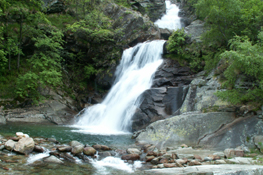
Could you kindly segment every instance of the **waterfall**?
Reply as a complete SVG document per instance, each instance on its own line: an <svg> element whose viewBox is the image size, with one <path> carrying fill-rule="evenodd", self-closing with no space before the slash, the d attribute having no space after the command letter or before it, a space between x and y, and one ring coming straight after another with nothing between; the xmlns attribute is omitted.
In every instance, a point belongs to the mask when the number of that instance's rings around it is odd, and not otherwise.
<svg viewBox="0 0 263 175"><path fill-rule="evenodd" d="M137 108L141 104L140 96L143 92L151 87L153 78L155 72L162 62L161 56L163 51L164 40L156 40L154 41L141 43L132 48L126 49L123 54L120 64L117 68L115 73L116 79L113 85L108 94L102 103L93 106L86 109L78 121L75 126L81 129L77 132L83 132L93 134L120 134L124 132L128 132L130 128L131 123L130 121Z"/></svg>
<svg viewBox="0 0 263 175"><path fill-rule="evenodd" d="M180 17L179 18L178 14L180 10L179 7L174 4L170 4L172 3L168 0L165 1L166 5L166 13L162 18L157 20L155 23L160 28L166 28L172 30L176 30L181 28Z"/></svg>

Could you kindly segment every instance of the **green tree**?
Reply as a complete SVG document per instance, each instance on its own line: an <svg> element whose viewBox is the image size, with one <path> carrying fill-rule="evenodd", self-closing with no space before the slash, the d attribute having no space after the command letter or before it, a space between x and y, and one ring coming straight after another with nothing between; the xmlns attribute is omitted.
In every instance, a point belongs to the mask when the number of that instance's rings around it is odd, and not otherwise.
<svg viewBox="0 0 263 175"><path fill-rule="evenodd" d="M33 99L35 103L36 102L44 97L40 94L39 89L48 87L49 88L54 88L59 86L62 81L61 63L62 59L61 54L63 41L62 39L63 35L61 31L52 30L49 35L44 35L34 38L35 42L35 48L36 46L35 54L31 58L27 60L32 66L30 70L26 73L24 75L20 75L17 80L17 87L16 92L19 96L24 98L28 97Z"/></svg>

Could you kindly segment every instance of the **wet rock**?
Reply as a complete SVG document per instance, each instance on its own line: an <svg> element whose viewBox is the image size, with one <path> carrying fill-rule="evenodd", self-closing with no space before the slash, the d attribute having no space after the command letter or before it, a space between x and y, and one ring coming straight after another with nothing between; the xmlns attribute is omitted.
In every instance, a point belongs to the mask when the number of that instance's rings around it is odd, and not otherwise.
<svg viewBox="0 0 263 175"><path fill-rule="evenodd" d="M72 147L74 147L79 145L83 145L84 146L83 144L77 141L72 141L68 144Z"/></svg>
<svg viewBox="0 0 263 175"><path fill-rule="evenodd" d="M15 145L17 142L16 142L12 140L8 140L5 144L5 148L10 151L12 151L14 149Z"/></svg>
<svg viewBox="0 0 263 175"><path fill-rule="evenodd" d="M190 166L201 165L202 165L199 161L195 160L191 160L188 165Z"/></svg>
<svg viewBox="0 0 263 175"><path fill-rule="evenodd" d="M36 152L43 153L44 152L44 148L40 146L35 145L33 150Z"/></svg>
<svg viewBox="0 0 263 175"><path fill-rule="evenodd" d="M61 146L63 147L58 147L57 150L61 152L71 152L72 148L71 146Z"/></svg>
<svg viewBox="0 0 263 175"><path fill-rule="evenodd" d="M74 146L71 151L72 154L77 154L82 153L84 149L84 145L82 144L80 145Z"/></svg>
<svg viewBox="0 0 263 175"><path fill-rule="evenodd" d="M176 167L176 164L174 163L165 163L163 164L165 168L171 168Z"/></svg>
<svg viewBox="0 0 263 175"><path fill-rule="evenodd" d="M161 164L168 163L170 161L166 158L162 158L159 162Z"/></svg>
<svg viewBox="0 0 263 175"><path fill-rule="evenodd" d="M99 152L98 155L99 155L101 159L107 157L112 156L110 152L106 151L107 152Z"/></svg>
<svg viewBox="0 0 263 175"><path fill-rule="evenodd" d="M128 155L124 155L120 158L123 160L139 160L140 159L140 155L136 154L126 154Z"/></svg>
<svg viewBox="0 0 263 175"><path fill-rule="evenodd" d="M155 156L155 158L158 154L158 153L153 151L149 151L147 154L147 156Z"/></svg>
<svg viewBox="0 0 263 175"><path fill-rule="evenodd" d="M145 161L147 162L151 162L155 157L156 156L146 156L145 160L146 159Z"/></svg>
<svg viewBox="0 0 263 175"><path fill-rule="evenodd" d="M111 148L105 145L101 145L101 149L102 151L106 151L113 150Z"/></svg>
<svg viewBox="0 0 263 175"><path fill-rule="evenodd" d="M206 157L205 156L204 161L211 161L214 160L210 157Z"/></svg>
<svg viewBox="0 0 263 175"><path fill-rule="evenodd" d="M126 150L128 154L139 154L140 156L141 152L141 150L140 152L137 148L129 148Z"/></svg>
<svg viewBox="0 0 263 175"><path fill-rule="evenodd" d="M52 155L53 156L47 157L49 158L44 159L44 162L50 163L63 164L64 162L56 157Z"/></svg>
<svg viewBox="0 0 263 175"><path fill-rule="evenodd" d="M96 154L96 150L92 147L85 147L83 151L84 154L88 156L94 156Z"/></svg>
<svg viewBox="0 0 263 175"><path fill-rule="evenodd" d="M154 165L158 165L159 163L159 158L155 158L151 160L151 163Z"/></svg>
<svg viewBox="0 0 263 175"><path fill-rule="evenodd" d="M63 158L68 161L71 162L75 163L76 161L76 160L73 156L68 153L63 153L59 155L61 156L59 157Z"/></svg>
<svg viewBox="0 0 263 175"><path fill-rule="evenodd" d="M14 151L24 154L28 155L31 151L32 152L35 146L34 140L32 138L28 137L24 137L21 139L15 144Z"/></svg>

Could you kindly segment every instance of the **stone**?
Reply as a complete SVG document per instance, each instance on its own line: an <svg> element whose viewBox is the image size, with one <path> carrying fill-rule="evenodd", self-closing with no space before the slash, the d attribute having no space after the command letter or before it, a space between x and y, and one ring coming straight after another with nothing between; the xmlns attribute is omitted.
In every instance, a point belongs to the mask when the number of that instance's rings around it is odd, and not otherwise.
<svg viewBox="0 0 263 175"><path fill-rule="evenodd" d="M153 123L146 128L145 131L140 133L136 140L136 141L141 142L145 142L150 143L156 145L160 144L164 147L173 146L180 146L182 142L188 145L197 145L200 139L205 138L203 137L218 130L221 126L233 121L235 117L234 113L222 112L202 113L198 113L189 113L183 114L169 118L164 120L160 120ZM206 142L206 146L209 146L209 143ZM213 146L217 146L212 142Z"/></svg>
<svg viewBox="0 0 263 175"><path fill-rule="evenodd" d="M96 150L92 147L85 147L83 151L84 154L88 156L94 156L96 154Z"/></svg>
<svg viewBox="0 0 263 175"><path fill-rule="evenodd" d="M112 149L105 145L101 145L101 150L106 151L112 150Z"/></svg>
<svg viewBox="0 0 263 175"><path fill-rule="evenodd" d="M84 145L82 144L80 145L74 146L71 151L72 154L77 154L82 153L84 149Z"/></svg>
<svg viewBox="0 0 263 175"><path fill-rule="evenodd" d="M84 146L83 144L77 141L72 141L68 144L72 147L74 147L79 145L83 145Z"/></svg>
<svg viewBox="0 0 263 175"><path fill-rule="evenodd" d="M5 147L5 145L0 145L0 150L3 150Z"/></svg>
<svg viewBox="0 0 263 175"><path fill-rule="evenodd" d="M24 132L16 132L16 136L20 139L24 137L29 137L29 135L27 134L22 133Z"/></svg>
<svg viewBox="0 0 263 175"><path fill-rule="evenodd" d="M140 159L140 155L136 154L126 154L128 155L124 155L120 158L123 160L139 160Z"/></svg>
<svg viewBox="0 0 263 175"><path fill-rule="evenodd" d="M225 164L227 163L223 160L217 160L216 159L215 164Z"/></svg>
<svg viewBox="0 0 263 175"><path fill-rule="evenodd" d="M212 161L214 159L210 157L206 157L202 160L207 161Z"/></svg>
<svg viewBox="0 0 263 175"><path fill-rule="evenodd" d="M58 147L57 150L61 152L71 152L72 148L71 146L61 146L63 147Z"/></svg>
<svg viewBox="0 0 263 175"><path fill-rule="evenodd" d="M177 156L181 159L194 159L195 158L193 154L178 154Z"/></svg>
<svg viewBox="0 0 263 175"><path fill-rule="evenodd" d="M201 165L202 165L199 161L195 160L191 160L188 165L190 166Z"/></svg>
<svg viewBox="0 0 263 175"><path fill-rule="evenodd" d="M183 165L187 163L188 162L187 159L178 159L177 158L176 163Z"/></svg>
<svg viewBox="0 0 263 175"><path fill-rule="evenodd" d="M159 163L159 158L153 158L151 161L152 164L154 165L158 165Z"/></svg>
<svg viewBox="0 0 263 175"><path fill-rule="evenodd" d="M212 154L218 156L221 158L224 158L225 154L222 152L216 152Z"/></svg>
<svg viewBox="0 0 263 175"><path fill-rule="evenodd" d="M155 158L158 154L158 153L153 151L149 151L148 153L147 151L147 156L155 156Z"/></svg>
<svg viewBox="0 0 263 175"><path fill-rule="evenodd" d="M226 149L225 148L224 153L227 158L238 157L243 157L244 155L244 151L239 149Z"/></svg>
<svg viewBox="0 0 263 175"><path fill-rule="evenodd" d="M19 152L19 153L27 155L32 152L35 146L34 140L32 138L28 137L24 137L22 138L15 144L14 151Z"/></svg>
<svg viewBox="0 0 263 175"><path fill-rule="evenodd" d="M49 158L44 159L44 162L50 163L63 164L64 162L56 157L52 155L53 156L47 157Z"/></svg>
<svg viewBox="0 0 263 175"><path fill-rule="evenodd" d="M43 147L35 145L33 151L37 152L42 153L45 151Z"/></svg>
<svg viewBox="0 0 263 175"><path fill-rule="evenodd" d="M141 152L141 150L140 152L137 148L129 148L125 151L129 154L139 154L140 156Z"/></svg>
<svg viewBox="0 0 263 175"><path fill-rule="evenodd" d="M146 156L145 158L146 160L144 161L148 162L150 162L156 157L154 156Z"/></svg>
<svg viewBox="0 0 263 175"><path fill-rule="evenodd" d="M202 160L202 158L198 155L194 155L194 159L198 160Z"/></svg>
<svg viewBox="0 0 263 175"><path fill-rule="evenodd" d="M100 159L107 157L112 156L110 152L106 151L104 152L100 152L97 154L101 157L98 158L102 158Z"/></svg>
<svg viewBox="0 0 263 175"><path fill-rule="evenodd" d="M161 164L168 163L170 161L166 158L161 158L163 159L159 160L160 165Z"/></svg>
<svg viewBox="0 0 263 175"><path fill-rule="evenodd" d="M171 168L176 167L176 164L174 163L165 163L163 164L165 168Z"/></svg>

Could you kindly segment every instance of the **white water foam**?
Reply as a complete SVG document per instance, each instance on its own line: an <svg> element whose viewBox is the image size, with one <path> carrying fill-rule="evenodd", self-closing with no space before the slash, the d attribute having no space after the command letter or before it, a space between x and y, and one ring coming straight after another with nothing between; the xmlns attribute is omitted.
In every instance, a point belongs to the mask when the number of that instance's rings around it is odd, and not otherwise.
<svg viewBox="0 0 263 175"><path fill-rule="evenodd" d="M36 154L32 155L34 154L30 154L27 160L27 164L29 164L33 163L38 160L40 160L46 157L50 156L49 153L51 151L47 150L46 151L42 153Z"/></svg>
<svg viewBox="0 0 263 175"><path fill-rule="evenodd" d="M126 163L122 160L120 158L112 157L107 157L101 160L101 161L90 159L91 164L98 170L98 173L103 174L110 174L105 167L110 167L116 169L125 171L129 173L133 173L136 169L141 167L142 165L140 161L135 161L133 165L131 164Z"/></svg>
<svg viewBox="0 0 263 175"><path fill-rule="evenodd" d="M159 28L166 28L172 30L176 30L181 28L180 16L179 18L178 14L180 10L179 7L174 4L170 4L172 3L168 0L165 1L166 5L166 13L162 18L157 20L154 24L158 25Z"/></svg>
<svg viewBox="0 0 263 175"><path fill-rule="evenodd" d="M135 111L141 103L140 95L146 90L151 87L154 74L163 61L161 55L162 55L164 40L156 40L156 41L141 43L132 48L126 49L123 54L122 59L115 73L116 79L114 84L107 96L101 104L97 104L84 110L86 111L80 116L79 122L72 126L78 128L78 130L72 130L73 132L77 132L93 134L111 135L114 134L125 134L129 133L130 127L131 122L130 121Z"/></svg>

